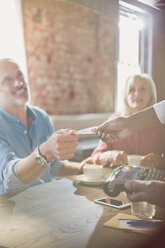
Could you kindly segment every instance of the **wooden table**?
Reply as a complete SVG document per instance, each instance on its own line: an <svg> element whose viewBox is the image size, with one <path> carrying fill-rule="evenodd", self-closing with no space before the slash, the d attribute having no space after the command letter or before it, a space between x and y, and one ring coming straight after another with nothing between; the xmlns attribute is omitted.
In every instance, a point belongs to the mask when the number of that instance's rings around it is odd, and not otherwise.
<svg viewBox="0 0 165 248"><path fill-rule="evenodd" d="M141 242L146 236L106 227L102 224L108 220L119 212L119 210L94 203L94 199L101 197L105 195L101 186L94 187L81 185L74 180L76 176L70 176L70 179L66 178L62 178L48 183L32 187L13 196L6 195L0 197L0 246L3 246L17 248L114 248L133 247L137 242ZM130 210L123 210L121 212L130 213Z"/></svg>

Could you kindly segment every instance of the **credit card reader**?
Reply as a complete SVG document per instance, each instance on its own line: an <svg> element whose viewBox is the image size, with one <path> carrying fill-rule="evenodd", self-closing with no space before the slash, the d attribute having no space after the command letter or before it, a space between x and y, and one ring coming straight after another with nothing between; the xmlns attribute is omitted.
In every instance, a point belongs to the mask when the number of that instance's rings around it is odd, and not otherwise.
<svg viewBox="0 0 165 248"><path fill-rule="evenodd" d="M135 165L130 166L126 165L121 165L123 166L118 167L112 171L112 172L108 177L104 183L103 188L106 194L112 197L115 197L119 195L121 193L120 192L124 191L128 193L132 193L126 189L124 185L126 181L131 180L154 180L165 181L165 171L153 168L144 167L140 166L133 166Z"/></svg>

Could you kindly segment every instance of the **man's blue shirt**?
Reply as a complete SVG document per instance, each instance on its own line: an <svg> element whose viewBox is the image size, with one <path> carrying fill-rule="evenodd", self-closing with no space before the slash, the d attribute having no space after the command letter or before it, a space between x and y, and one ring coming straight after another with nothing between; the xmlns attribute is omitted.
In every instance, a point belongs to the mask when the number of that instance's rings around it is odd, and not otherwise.
<svg viewBox="0 0 165 248"><path fill-rule="evenodd" d="M19 119L5 111L4 109L0 107L0 194L3 194L12 191L18 190L28 186L24 185L19 179L15 172L15 168L18 161L22 158L26 157L32 153L36 147L45 141L52 135L53 131L53 126L47 114L42 110L36 107L31 107L27 106L27 112L29 124L29 129L27 129L23 123ZM36 182L32 183L35 184L41 182L49 181L53 175L51 175L51 168L47 168Z"/></svg>

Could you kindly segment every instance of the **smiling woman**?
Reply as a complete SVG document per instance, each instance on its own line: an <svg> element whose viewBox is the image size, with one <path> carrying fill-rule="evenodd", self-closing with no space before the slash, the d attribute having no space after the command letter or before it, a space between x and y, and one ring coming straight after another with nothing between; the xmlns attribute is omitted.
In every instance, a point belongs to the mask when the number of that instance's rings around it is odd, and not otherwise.
<svg viewBox="0 0 165 248"><path fill-rule="evenodd" d="M123 158L129 154L136 155L141 155L143 156L140 163L141 166L146 166L150 167L163 168L164 166L164 157L161 155L165 153L164 149L165 143L165 130L164 126L155 128L151 128L145 131L134 134L126 139L117 141L112 144L113 137L109 136L109 140L108 140L103 136L100 137L106 142L101 141L90 157L83 162L93 164L91 163L101 164L105 166L116 167L122 164L128 164L126 159L123 163ZM126 81L124 85L124 93L123 95L124 109L122 113L123 116L128 116L134 114L138 111L146 108L153 105L156 101L157 97L155 85L151 77L147 74L136 74L130 76ZM110 158L114 152L118 155L112 160L108 159ZM120 114L110 116L109 120L115 119ZM119 160L119 155L122 156ZM105 157L103 162L102 157ZM111 143L107 144L110 140Z"/></svg>
<svg viewBox="0 0 165 248"><path fill-rule="evenodd" d="M139 111L156 103L157 99L156 89L155 84L151 77L147 74L136 74L129 77L128 78L124 86L123 97L124 104L123 105L123 114L126 115L134 114L134 113Z"/></svg>

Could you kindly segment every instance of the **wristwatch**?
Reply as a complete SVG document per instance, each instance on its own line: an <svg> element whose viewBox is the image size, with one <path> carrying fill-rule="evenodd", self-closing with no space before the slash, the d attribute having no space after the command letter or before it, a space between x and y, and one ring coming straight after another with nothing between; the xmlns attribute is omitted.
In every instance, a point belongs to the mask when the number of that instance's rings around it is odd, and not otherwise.
<svg viewBox="0 0 165 248"><path fill-rule="evenodd" d="M40 153L39 148L38 146L35 150L35 154L34 152L35 156L35 159L38 165L42 167L48 167L52 164L50 163L48 163L43 155Z"/></svg>

